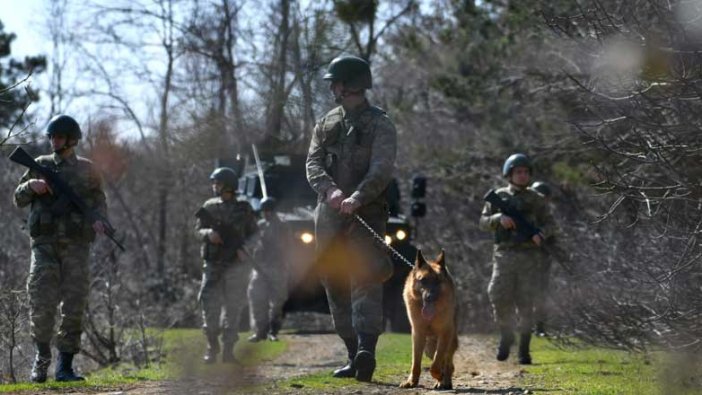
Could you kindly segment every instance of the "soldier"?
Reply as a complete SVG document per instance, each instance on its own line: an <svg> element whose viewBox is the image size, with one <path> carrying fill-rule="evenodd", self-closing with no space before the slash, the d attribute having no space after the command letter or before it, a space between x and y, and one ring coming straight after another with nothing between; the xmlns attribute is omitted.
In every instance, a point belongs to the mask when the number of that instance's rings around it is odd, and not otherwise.
<svg viewBox="0 0 702 395"><path fill-rule="evenodd" d="M537 336L542 337L547 336L545 329L545 322L547 317L546 304L546 300L550 281L550 270L553 257L552 254L544 253L542 262L539 268L538 277L536 287L536 292L534 296L534 310L535 332ZM548 206L550 205L551 197L551 189L546 183L539 181L535 181L529 188L535 191L541 195ZM550 237L545 242L546 247L554 245L555 237Z"/></svg>
<svg viewBox="0 0 702 395"><path fill-rule="evenodd" d="M31 265L27 283L30 309L30 333L37 349L31 373L31 381L41 383L46 381L51 358L50 345L54 328L56 308L60 304L61 320L56 340L56 347L59 351L55 373L56 381L83 381L83 377L76 375L72 367L74 355L79 352L82 329L82 320L89 292L89 252L96 233L103 233L108 225L99 220L89 223L81 212L72 205L59 207L55 204L59 197L46 181L30 169L21 178L14 194L14 202L17 207L31 206L28 219L28 225L31 241ZM59 115L49 121L46 131L54 154L36 157L36 162L57 172L60 176L88 206L106 218L106 198L103 191L101 178L90 160L76 155L75 148L82 135L79 124L71 116Z"/></svg>
<svg viewBox="0 0 702 395"><path fill-rule="evenodd" d="M553 220L541 196L527 187L531 178L532 168L530 160L524 154L513 154L505 162L502 169L502 176L508 180L508 186L496 190L497 195L504 200L534 226L539 229L539 233L526 240L521 236L514 219L503 213L489 203L485 203L480 220L480 229L495 233L495 243L493 253L493 272L488 288L488 293L493 307L495 319L499 327L501 337L497 353L497 360L502 361L507 360L514 337L514 325L513 318L516 306L518 322L517 328L520 335L519 354L519 364L532 364L529 348L531 338L533 299L540 265L542 260L540 247L553 230Z"/></svg>
<svg viewBox="0 0 702 395"><path fill-rule="evenodd" d="M207 364L214 363L220 350L219 336L221 332L223 345L222 362L236 363L233 352L234 345L238 339L239 318L245 305L246 287L251 269L247 243L257 228L255 215L249 203L243 200L237 200L235 194L237 179L235 172L228 167L221 167L214 170L210 177L212 181L212 189L215 196L204 203L197 213L196 234L202 242L203 274L199 298L202 310L203 328L208 344L203 360ZM220 316L224 309L223 323L220 329Z"/></svg>
<svg viewBox="0 0 702 395"><path fill-rule="evenodd" d="M314 128L306 164L308 182L318 195L318 203L315 213L315 222L318 260L321 267L323 280L336 331L344 342L348 353L348 364L332 373L334 377L354 377L360 381L370 382L375 369L375 351L377 340L383 329L382 285L392 274L392 264L386 254L374 246L370 233L354 220L353 214L358 214L380 235L384 235L388 213L385 191L392 177L396 152L396 129L383 110L370 105L365 97L365 90L372 88L371 70L366 60L353 56L341 56L332 60L323 78L330 81L330 88L338 106L321 118Z"/></svg>
<svg viewBox="0 0 702 395"><path fill-rule="evenodd" d="M278 341L277 335L282 325L283 307L288 295L288 267L285 259L291 236L290 230L279 218L275 210L276 202L274 198L268 197L263 199L260 206L262 218L258 223L259 237L254 254L254 268L248 288L249 308L253 334L247 340L254 343L267 338L272 341Z"/></svg>

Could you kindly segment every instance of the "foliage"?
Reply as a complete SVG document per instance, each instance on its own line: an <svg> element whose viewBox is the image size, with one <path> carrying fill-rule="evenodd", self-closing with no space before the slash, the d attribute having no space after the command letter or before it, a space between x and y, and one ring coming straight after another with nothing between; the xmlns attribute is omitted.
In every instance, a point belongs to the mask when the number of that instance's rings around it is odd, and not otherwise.
<svg viewBox="0 0 702 395"><path fill-rule="evenodd" d="M17 86L23 83L29 75L43 72L46 67L46 60L44 56L28 56L22 61L14 59L8 58L11 54L11 46L16 37L15 33L9 33L4 31L4 26L0 20L0 101L2 101L2 106L0 106L0 130L11 127L18 121L17 116L25 111L30 104L39 100L39 91L29 86L25 86L25 90Z"/></svg>

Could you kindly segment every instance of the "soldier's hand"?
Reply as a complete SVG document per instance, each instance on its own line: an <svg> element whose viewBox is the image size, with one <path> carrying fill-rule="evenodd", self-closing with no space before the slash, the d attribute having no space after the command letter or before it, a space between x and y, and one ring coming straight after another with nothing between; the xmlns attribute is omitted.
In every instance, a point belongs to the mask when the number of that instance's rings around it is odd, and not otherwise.
<svg viewBox="0 0 702 395"><path fill-rule="evenodd" d="M537 246L541 246L541 245L543 241L543 237L541 233L538 233L532 236L532 240Z"/></svg>
<svg viewBox="0 0 702 395"><path fill-rule="evenodd" d="M223 244L223 241L221 237L216 231L213 230L212 229L208 235L209 241L213 244Z"/></svg>
<svg viewBox="0 0 702 395"><path fill-rule="evenodd" d="M505 215L501 215L500 218L500 222L501 226L505 229L512 229L516 228L516 225L511 217Z"/></svg>
<svg viewBox="0 0 702 395"><path fill-rule="evenodd" d="M40 195L47 193L53 193L49 185L45 180L41 179L32 179L30 180L29 181L29 186L32 191L37 194Z"/></svg>
<svg viewBox="0 0 702 395"><path fill-rule="evenodd" d="M360 206L361 205L359 201L354 198L350 197L343 200L340 205L340 212L343 214L347 214L349 215L354 213Z"/></svg>
<svg viewBox="0 0 702 395"><path fill-rule="evenodd" d="M94 222L92 226L93 230L98 234L104 234L107 228L107 226L100 220L98 220Z"/></svg>
<svg viewBox="0 0 702 395"><path fill-rule="evenodd" d="M326 201L333 209L339 209L343 200L345 199L345 195L340 189L336 188L332 188L327 192Z"/></svg>

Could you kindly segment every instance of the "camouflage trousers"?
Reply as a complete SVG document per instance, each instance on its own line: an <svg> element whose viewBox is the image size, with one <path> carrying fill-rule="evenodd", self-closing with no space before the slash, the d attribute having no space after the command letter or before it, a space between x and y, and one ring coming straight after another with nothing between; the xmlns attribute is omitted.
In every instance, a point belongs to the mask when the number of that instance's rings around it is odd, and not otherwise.
<svg viewBox="0 0 702 395"><path fill-rule="evenodd" d="M31 336L36 343L50 343L53 336L57 304L60 311L60 322L56 342L57 349L62 352L75 353L80 352L80 340L82 332L82 321L88 298L90 277L89 260L90 244L81 244L50 243L34 245L31 250L31 265L27 283L27 288L29 299L30 329Z"/></svg>
<svg viewBox="0 0 702 395"><path fill-rule="evenodd" d="M538 267L535 283L534 305L533 318L535 322L545 322L548 314L547 301L550 282L550 271L552 264L553 256L542 252L541 261Z"/></svg>
<svg viewBox="0 0 702 395"><path fill-rule="evenodd" d="M250 262L222 262L204 261L203 273L199 298L201 305L204 335L218 336L221 332L223 343L232 344L238 340L238 332L241 314L246 305L246 289L251 269Z"/></svg>
<svg viewBox="0 0 702 395"><path fill-rule="evenodd" d="M496 322L501 329L513 330L515 326L515 314L517 319L516 328L521 333L530 333L533 323L533 304L537 286L537 281L542 260L542 252L536 248L518 248L495 249L493 253L493 267L492 276L488 288L488 292Z"/></svg>
<svg viewBox="0 0 702 395"><path fill-rule="evenodd" d="M318 258L321 266L320 270L336 332L343 338L354 338L359 332L378 336L383 330L383 282L392 277L393 267L388 255L374 244L371 234L361 224L349 217L342 217L327 205L323 203L318 205L315 220ZM385 233L387 215L381 211L373 215L361 214L365 221L382 237Z"/></svg>
<svg viewBox="0 0 702 395"><path fill-rule="evenodd" d="M271 265L264 270L254 269L252 273L247 292L249 301L250 321L253 333L263 335L270 333L277 334L282 324L283 306L287 300L288 294L287 274L284 265Z"/></svg>

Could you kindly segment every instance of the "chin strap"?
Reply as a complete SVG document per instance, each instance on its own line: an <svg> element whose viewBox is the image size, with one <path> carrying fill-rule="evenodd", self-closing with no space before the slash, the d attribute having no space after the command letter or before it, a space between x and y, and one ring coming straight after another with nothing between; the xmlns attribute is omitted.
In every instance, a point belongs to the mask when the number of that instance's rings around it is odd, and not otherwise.
<svg viewBox="0 0 702 395"><path fill-rule="evenodd" d="M77 144L77 140L71 139L69 140L67 140L67 141L61 148L53 150L54 153L61 155L67 150L72 148L76 146Z"/></svg>

